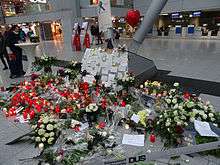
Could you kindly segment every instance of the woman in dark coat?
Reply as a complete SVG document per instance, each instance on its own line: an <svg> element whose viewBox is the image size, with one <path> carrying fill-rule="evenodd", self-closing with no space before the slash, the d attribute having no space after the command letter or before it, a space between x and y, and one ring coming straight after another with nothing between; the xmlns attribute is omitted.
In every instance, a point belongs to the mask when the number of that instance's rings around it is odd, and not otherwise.
<svg viewBox="0 0 220 165"><path fill-rule="evenodd" d="M10 78L16 78L21 76L25 74L24 70L23 72L22 55L22 49L14 44L17 44L20 39L19 32L19 27L17 26L13 26L10 30L7 35L6 41L6 45L8 46L15 56L15 59L11 59L9 63L10 67L11 74Z"/></svg>

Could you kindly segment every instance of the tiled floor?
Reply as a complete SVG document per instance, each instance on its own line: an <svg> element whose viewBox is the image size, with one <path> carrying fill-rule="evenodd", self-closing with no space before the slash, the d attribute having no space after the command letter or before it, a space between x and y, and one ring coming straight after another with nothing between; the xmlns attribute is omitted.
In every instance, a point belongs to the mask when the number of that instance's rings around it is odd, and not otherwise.
<svg viewBox="0 0 220 165"><path fill-rule="evenodd" d="M146 39L143 44L140 51L140 55L152 59L155 63L158 69L170 71L169 75L195 79L212 81L216 82L220 82L220 40L204 40L170 39ZM18 144L10 146L6 146L5 143L9 142L13 138L18 135L24 132L27 126L15 125L13 121L11 122L5 119L3 115L0 112L0 165L19 165L18 160L25 156L30 157L38 151L31 146L26 144ZM46 55L55 56L61 60L70 60L72 59L79 60L83 57L81 52L77 53L70 50L63 50L63 43L59 42L52 42L48 41L43 43L39 47L38 45L36 53L39 57L43 51ZM215 96L205 95L207 94L201 94L202 98L210 100L219 111L220 109L220 98ZM0 74L2 78L5 85L9 84L16 81L23 80L19 79L13 80L9 79L9 70L6 71L1 71ZM124 40L120 42L129 44L130 40ZM203 162L203 158L197 158L199 162ZM27 62L24 61L24 67L27 68ZM3 68L0 62L0 70ZM19 164L25 164L24 162Z"/></svg>

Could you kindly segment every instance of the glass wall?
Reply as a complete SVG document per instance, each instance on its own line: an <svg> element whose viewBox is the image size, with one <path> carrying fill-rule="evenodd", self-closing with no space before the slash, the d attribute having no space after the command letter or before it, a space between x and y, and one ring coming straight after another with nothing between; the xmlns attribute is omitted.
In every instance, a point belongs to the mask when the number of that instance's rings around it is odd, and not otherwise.
<svg viewBox="0 0 220 165"><path fill-rule="evenodd" d="M3 13L6 17L11 16L21 15L24 14L35 13L42 12L50 10L50 7L48 3L42 3L34 1L32 2L29 0L2 0L1 4L2 6ZM41 1L44 2L46 1Z"/></svg>

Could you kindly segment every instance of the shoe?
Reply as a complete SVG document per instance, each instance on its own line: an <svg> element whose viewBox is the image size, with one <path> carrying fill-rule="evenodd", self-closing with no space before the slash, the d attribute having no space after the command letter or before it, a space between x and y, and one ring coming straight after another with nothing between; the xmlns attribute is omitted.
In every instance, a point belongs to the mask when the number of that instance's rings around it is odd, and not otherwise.
<svg viewBox="0 0 220 165"><path fill-rule="evenodd" d="M17 78L17 75L10 75L10 78L13 79Z"/></svg>
<svg viewBox="0 0 220 165"><path fill-rule="evenodd" d="M4 67L3 70L7 70L8 68L9 67Z"/></svg>

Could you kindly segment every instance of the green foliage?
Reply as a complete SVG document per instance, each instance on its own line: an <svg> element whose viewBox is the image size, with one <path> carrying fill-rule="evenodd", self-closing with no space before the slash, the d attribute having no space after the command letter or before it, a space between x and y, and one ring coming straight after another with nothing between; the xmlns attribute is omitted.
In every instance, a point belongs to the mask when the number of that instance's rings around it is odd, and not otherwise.
<svg viewBox="0 0 220 165"><path fill-rule="evenodd" d="M88 151L86 150L73 150L71 154L65 156L63 160L62 159L62 164L65 165L75 165L77 163L84 157L88 154Z"/></svg>
<svg viewBox="0 0 220 165"><path fill-rule="evenodd" d="M214 137L204 137L197 135L196 137L195 135L196 144L200 144L213 142L218 141L218 138ZM200 152L201 155L210 155L214 156L218 158L220 158L220 149L213 149L215 150L203 151L205 152Z"/></svg>

